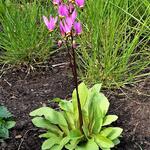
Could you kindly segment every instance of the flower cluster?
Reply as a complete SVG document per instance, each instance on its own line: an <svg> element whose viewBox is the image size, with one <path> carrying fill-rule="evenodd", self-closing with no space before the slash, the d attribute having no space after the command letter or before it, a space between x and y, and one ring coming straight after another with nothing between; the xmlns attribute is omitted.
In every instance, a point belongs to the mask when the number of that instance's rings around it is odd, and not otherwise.
<svg viewBox="0 0 150 150"><path fill-rule="evenodd" d="M83 8L84 6L84 0L68 0L66 3L62 0L53 0L53 4L56 6L57 6L58 15L60 19L59 20L60 34L61 32L62 37L66 37L72 35L72 36L79 35L81 34L82 30L82 26L80 22L78 21L76 21L77 15L76 6L80 8ZM52 32L55 28L56 24L58 20L58 17L52 17L51 14L49 20L47 17L43 16L43 19L45 24L50 32Z"/></svg>

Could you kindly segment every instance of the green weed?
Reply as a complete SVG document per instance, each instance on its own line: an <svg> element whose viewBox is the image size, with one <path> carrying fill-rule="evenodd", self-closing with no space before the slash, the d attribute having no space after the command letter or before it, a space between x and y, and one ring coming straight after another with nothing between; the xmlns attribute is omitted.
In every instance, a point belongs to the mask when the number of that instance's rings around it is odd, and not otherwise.
<svg viewBox="0 0 150 150"><path fill-rule="evenodd" d="M150 36L150 4L147 0L143 1L135 0L137 1L132 2L128 0L123 1L121 0L107 0L105 1L101 0L97 1L89 0L86 2L86 6L81 16L80 16L85 23L84 28L85 33L84 34L79 41L81 43L81 47L78 53L80 64L79 66L81 78L89 83L96 83L100 81L107 87L118 87L133 82L137 82L140 76L145 76L150 74L149 72L144 74L142 71L149 67L150 61L150 48L149 44Z"/></svg>
<svg viewBox="0 0 150 150"><path fill-rule="evenodd" d="M17 3L13 2L9 5L10 7L5 6L3 12L0 17L0 22L2 27L2 31L0 33L0 47L2 50L2 54L0 57L0 61L1 63L17 65L20 64L30 64L43 61L54 51L51 47L52 45L52 38L48 33L46 29L42 19L42 15L47 14L48 14L51 9L50 6L47 11L43 6L42 6L40 2L35 1L31 3Z"/></svg>

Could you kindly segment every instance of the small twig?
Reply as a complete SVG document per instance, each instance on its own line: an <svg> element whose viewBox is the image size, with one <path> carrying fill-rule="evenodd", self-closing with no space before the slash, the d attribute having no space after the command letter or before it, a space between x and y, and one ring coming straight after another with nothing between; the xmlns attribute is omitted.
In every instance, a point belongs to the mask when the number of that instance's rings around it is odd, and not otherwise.
<svg viewBox="0 0 150 150"><path fill-rule="evenodd" d="M67 62L63 62L65 63L59 63L51 66L54 68L55 67L65 66L71 63Z"/></svg>
<svg viewBox="0 0 150 150"><path fill-rule="evenodd" d="M34 130L36 129L31 129L27 130L23 136L23 138L21 138L21 141L17 150L20 150L21 147L23 142L24 142L25 137L28 133L29 132Z"/></svg>
<svg viewBox="0 0 150 150"><path fill-rule="evenodd" d="M11 88L12 84L10 83L9 83L5 78L4 80Z"/></svg>

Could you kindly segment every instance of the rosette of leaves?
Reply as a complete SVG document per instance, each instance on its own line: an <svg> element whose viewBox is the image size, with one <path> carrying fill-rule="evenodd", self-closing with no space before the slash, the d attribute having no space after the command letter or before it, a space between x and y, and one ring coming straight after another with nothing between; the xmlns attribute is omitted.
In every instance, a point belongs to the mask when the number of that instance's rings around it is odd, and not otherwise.
<svg viewBox="0 0 150 150"><path fill-rule="evenodd" d="M13 115L9 112L5 106L0 106L0 142L1 142L5 139L9 138L9 129L13 128L15 125L15 121L12 120Z"/></svg>
<svg viewBox="0 0 150 150"><path fill-rule="evenodd" d="M119 138L123 130L121 128L109 126L112 122L116 121L118 117L115 115L107 115L108 110L109 106L109 102L103 93L99 92L102 85L98 84L94 85L90 90L83 82L78 86L81 105L82 113L83 120L82 131L80 130L79 123L79 115L78 111L77 102L76 90L73 91L72 98L70 101L58 99L54 101L58 102L60 108L60 112L48 107L44 107L37 109L30 113L30 116L35 117L31 120L35 126L46 129L46 133L40 135L39 137L46 139L42 145L42 150L59 150L63 149L74 150L98 150L100 149L105 150L109 150L119 143Z"/></svg>

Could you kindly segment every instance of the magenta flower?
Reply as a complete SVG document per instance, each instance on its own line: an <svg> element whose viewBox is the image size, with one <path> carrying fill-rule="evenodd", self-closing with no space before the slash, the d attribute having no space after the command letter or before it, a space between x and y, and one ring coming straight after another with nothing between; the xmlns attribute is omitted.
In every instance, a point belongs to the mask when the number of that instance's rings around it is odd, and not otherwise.
<svg viewBox="0 0 150 150"><path fill-rule="evenodd" d="M71 32L73 25L72 19L69 17L67 17L64 21L63 19L63 23L61 20L60 25L61 34L63 35L65 32L65 35L69 35Z"/></svg>
<svg viewBox="0 0 150 150"><path fill-rule="evenodd" d="M85 1L83 0L75 0L76 5L80 7L81 8L83 8L85 3Z"/></svg>
<svg viewBox="0 0 150 150"><path fill-rule="evenodd" d="M50 15L50 20L48 20L48 18L44 16L43 15L43 19L45 24L51 33L54 29L58 18L59 17L55 17L55 18L51 16Z"/></svg>
<svg viewBox="0 0 150 150"><path fill-rule="evenodd" d="M55 5L59 5L61 2L61 0L53 0L53 4Z"/></svg>
<svg viewBox="0 0 150 150"><path fill-rule="evenodd" d="M67 6L64 4L60 4L58 8L58 13L61 18L66 17L69 15L69 11Z"/></svg>
<svg viewBox="0 0 150 150"><path fill-rule="evenodd" d="M68 8L70 13L72 13L74 10L75 9L73 4L71 3L70 2Z"/></svg>
<svg viewBox="0 0 150 150"><path fill-rule="evenodd" d="M70 17L71 17L73 24L75 22L77 15L77 13L75 9L74 10L71 15Z"/></svg>
<svg viewBox="0 0 150 150"><path fill-rule="evenodd" d="M75 34L80 35L82 32L82 26L80 22L75 22L74 25Z"/></svg>
<svg viewBox="0 0 150 150"><path fill-rule="evenodd" d="M60 47L61 47L63 43L62 40L59 40L57 44L59 48Z"/></svg>
<svg viewBox="0 0 150 150"><path fill-rule="evenodd" d="M60 23L60 31L63 38L65 35L64 26L61 20Z"/></svg>

